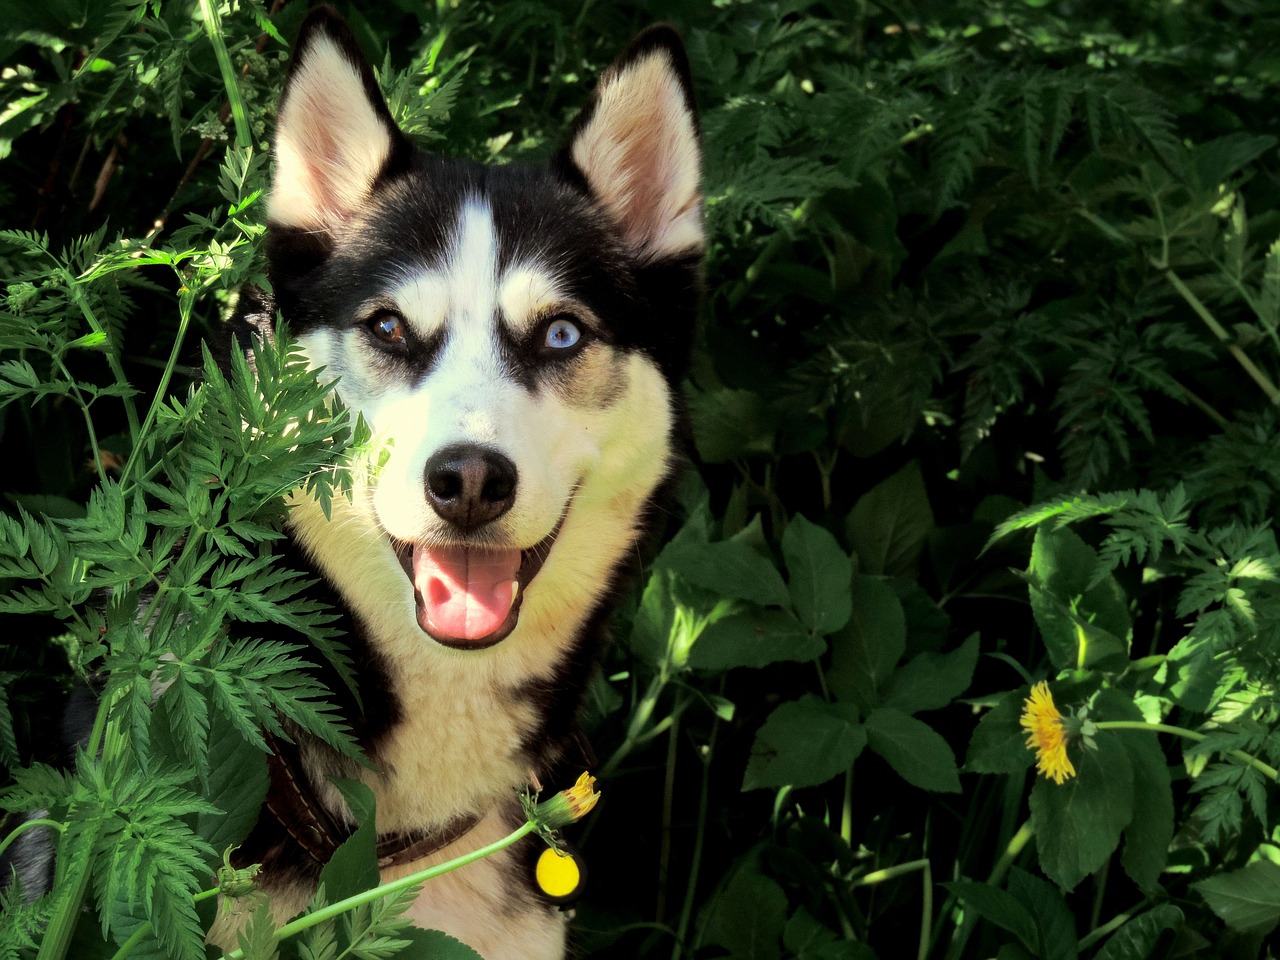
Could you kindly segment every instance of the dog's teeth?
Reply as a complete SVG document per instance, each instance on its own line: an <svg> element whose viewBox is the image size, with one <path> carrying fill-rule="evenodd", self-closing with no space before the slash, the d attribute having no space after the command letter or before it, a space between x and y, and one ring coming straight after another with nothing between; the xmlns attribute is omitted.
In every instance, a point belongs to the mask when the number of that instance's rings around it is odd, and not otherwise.
<svg viewBox="0 0 1280 960"><path fill-rule="evenodd" d="M512 579L512 588L511 605L513 607L519 594L520 587L520 583L518 579Z"/></svg>

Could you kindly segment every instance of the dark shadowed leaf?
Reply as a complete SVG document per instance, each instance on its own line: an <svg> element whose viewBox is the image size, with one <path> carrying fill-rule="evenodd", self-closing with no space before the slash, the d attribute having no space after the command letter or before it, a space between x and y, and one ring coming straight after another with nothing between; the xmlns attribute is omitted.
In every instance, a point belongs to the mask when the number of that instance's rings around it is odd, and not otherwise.
<svg viewBox="0 0 1280 960"><path fill-rule="evenodd" d="M1038 775L1030 797L1031 822L1035 833L1040 866L1049 878L1068 891L1100 867L1118 846L1121 833L1133 817L1134 790L1132 768L1127 750L1110 731L1102 731L1094 737L1098 748L1071 754L1078 775L1059 784Z"/></svg>
<svg viewBox="0 0 1280 960"><path fill-rule="evenodd" d="M925 540L934 523L919 464L914 461L860 497L847 519L847 532L862 573L912 577Z"/></svg>
<svg viewBox="0 0 1280 960"><path fill-rule="evenodd" d="M726 948L736 960L778 960L781 956L780 940L787 920L787 897L777 883L749 867L740 870L706 908L705 935L706 942Z"/></svg>
<svg viewBox="0 0 1280 960"><path fill-rule="evenodd" d="M1026 689L1003 694L992 709L983 715L976 728L970 742L965 763L965 771L977 773L1017 773L1034 764L1034 753L1026 747L1026 733L1020 725L1019 720L1027 693Z"/></svg>
<svg viewBox="0 0 1280 960"><path fill-rule="evenodd" d="M1162 944L1171 944L1178 930L1183 926L1184 918L1181 910L1170 904L1161 904L1126 923L1110 937L1096 955L1095 960L1148 960L1163 956L1156 948Z"/></svg>
<svg viewBox="0 0 1280 960"><path fill-rule="evenodd" d="M775 423L768 407L759 395L750 391L722 389L693 394L690 400L694 439L700 456L706 463L718 463L758 453L767 453L772 449Z"/></svg>
<svg viewBox="0 0 1280 960"><path fill-rule="evenodd" d="M1076 960L1078 954L1075 924L1071 911L1059 890L1045 881L1015 866L1009 873L1008 891L1023 904L1034 919L1038 941L1035 952L1043 960Z"/></svg>
<svg viewBox="0 0 1280 960"><path fill-rule="evenodd" d="M819 656L826 650L826 644L820 636L813 635L792 615L784 610L768 609L753 609L721 618L707 626L691 648L688 664L696 669L723 670L735 667L761 667L778 661L809 661Z"/></svg>
<svg viewBox="0 0 1280 960"><path fill-rule="evenodd" d="M831 638L832 664L826 676L832 690L839 698L852 701L865 713L879 704L879 688L890 676L906 645L906 624L901 602L888 584L881 579L860 574L854 577L852 587L853 609L848 623Z"/></svg>
<svg viewBox="0 0 1280 960"><path fill-rule="evenodd" d="M818 634L831 633L845 625L851 613L850 581L852 574L852 563L831 533L798 514L791 519L782 538L782 548L788 575L788 587L794 609L805 625Z"/></svg>
<svg viewBox="0 0 1280 960"><path fill-rule="evenodd" d="M938 709L948 705L969 687L978 656L978 634L973 634L957 649L947 654L921 653L892 674L884 693L884 704L909 713Z"/></svg>
<svg viewBox="0 0 1280 960"><path fill-rule="evenodd" d="M957 896L970 909L986 920L1013 934L1029 949L1034 949L1037 942L1037 931L1035 918L1029 909L1014 895L993 885L966 880L947 882L942 885Z"/></svg>
<svg viewBox="0 0 1280 960"><path fill-rule="evenodd" d="M841 703L828 703L811 694L798 700L780 705L768 718L757 734L743 782L743 791L764 787L809 786L823 783L849 768L867 743L867 736L852 705Z"/></svg>
<svg viewBox="0 0 1280 960"><path fill-rule="evenodd" d="M868 716L865 726L869 746L887 761L900 776L917 787L938 792L960 792L960 786L954 754L945 740L931 727L919 720L895 708L883 707L877 709Z"/></svg>
<svg viewBox="0 0 1280 960"><path fill-rule="evenodd" d="M1201 894L1214 912L1233 929L1265 934L1270 932L1280 920L1280 866L1266 860L1257 860L1234 872L1222 874L1192 885Z"/></svg>

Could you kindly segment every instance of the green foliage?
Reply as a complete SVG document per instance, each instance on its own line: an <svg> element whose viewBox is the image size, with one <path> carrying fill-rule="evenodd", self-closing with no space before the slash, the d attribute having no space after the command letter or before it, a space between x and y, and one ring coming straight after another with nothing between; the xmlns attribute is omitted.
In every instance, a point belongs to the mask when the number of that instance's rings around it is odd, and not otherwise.
<svg viewBox="0 0 1280 960"><path fill-rule="evenodd" d="M427 148L502 163L548 156L596 74L639 26L670 18L687 39L702 116L710 251L703 325L687 391L695 464L662 548L625 606L587 715L609 798L582 844L593 879L576 922L582 956L760 957L770 960L1225 957L1259 954L1278 913L1276 767L1280 765L1280 553L1272 526L1280 488L1280 240L1275 12L1265 4L931 3L550 4L481 2L348 6L399 123ZM217 330L243 282L258 282L271 118L302 2L53 2L13 9L0 34L0 271L0 441L8 452L0 537L0 758L10 773L2 805L64 822L58 894L26 905L11 887L0 904L0 958L25 958L53 939L83 956L204 956L198 897L227 846L243 838L264 789L263 734L301 728L351 751L309 648L349 677L327 611L301 598L304 579L273 555L289 491L303 486L326 507L347 485L362 433L297 359L286 330L221 371L194 341ZM404 925L406 895L386 898L280 945L264 912L245 929L245 956L469 956L460 944ZM1036 774L1020 716L1032 683L1045 678L1065 719L1075 776L1058 785ZM69 685L91 674L101 686L97 725L72 774L50 738ZM371 850L361 827L312 907L372 883ZM291 640L265 639L262 625L288 628Z"/></svg>

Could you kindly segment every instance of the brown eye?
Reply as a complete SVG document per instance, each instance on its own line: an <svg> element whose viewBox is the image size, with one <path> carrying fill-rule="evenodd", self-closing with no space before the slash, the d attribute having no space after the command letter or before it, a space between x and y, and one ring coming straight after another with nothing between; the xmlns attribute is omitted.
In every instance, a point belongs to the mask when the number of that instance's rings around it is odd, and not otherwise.
<svg viewBox="0 0 1280 960"><path fill-rule="evenodd" d="M368 328L377 339L392 346L403 347L407 345L407 338L403 320L399 315L389 311L384 311L376 314L368 321Z"/></svg>

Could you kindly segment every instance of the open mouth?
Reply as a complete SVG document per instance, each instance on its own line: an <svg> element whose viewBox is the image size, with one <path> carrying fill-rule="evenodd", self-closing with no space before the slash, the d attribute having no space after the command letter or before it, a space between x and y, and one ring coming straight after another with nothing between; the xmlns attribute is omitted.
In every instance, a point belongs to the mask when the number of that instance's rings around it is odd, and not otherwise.
<svg viewBox="0 0 1280 960"><path fill-rule="evenodd" d="M563 524L564 515L549 535L534 545L525 549L459 544L432 547L392 539L396 554L413 587L418 623L422 630L443 646L474 650L493 646L507 637L517 624L525 592L542 567Z"/></svg>

